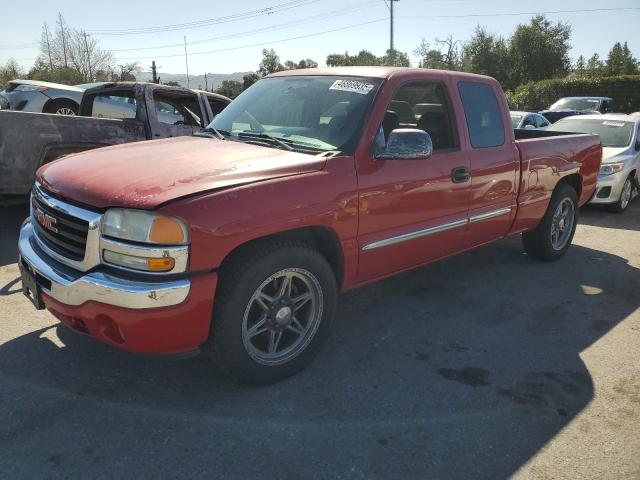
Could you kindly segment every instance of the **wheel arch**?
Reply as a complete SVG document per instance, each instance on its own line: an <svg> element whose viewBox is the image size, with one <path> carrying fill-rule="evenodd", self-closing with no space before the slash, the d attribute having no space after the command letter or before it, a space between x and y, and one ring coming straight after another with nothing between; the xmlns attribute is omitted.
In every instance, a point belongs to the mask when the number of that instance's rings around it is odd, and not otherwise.
<svg viewBox="0 0 640 480"><path fill-rule="evenodd" d="M70 98L62 97L58 97L56 98L52 98L46 101L42 108L43 112L47 110L47 108L51 107L51 105L58 103L69 103L74 105L76 109L77 112L79 112L80 105L74 100Z"/></svg>
<svg viewBox="0 0 640 480"><path fill-rule="evenodd" d="M237 258L250 249L256 248L263 243L275 241L292 241L306 244L316 249L327 261L330 265L334 273L339 290L344 282L344 254L337 234L331 227L316 225L318 226L307 226L275 233L255 238L245 242L237 246L225 256L220 265L219 270L224 271L226 267Z"/></svg>
<svg viewBox="0 0 640 480"><path fill-rule="evenodd" d="M560 184L566 184L572 187L576 191L579 201L582 193L582 176L578 173L574 173L565 176L560 179L554 188L554 192Z"/></svg>

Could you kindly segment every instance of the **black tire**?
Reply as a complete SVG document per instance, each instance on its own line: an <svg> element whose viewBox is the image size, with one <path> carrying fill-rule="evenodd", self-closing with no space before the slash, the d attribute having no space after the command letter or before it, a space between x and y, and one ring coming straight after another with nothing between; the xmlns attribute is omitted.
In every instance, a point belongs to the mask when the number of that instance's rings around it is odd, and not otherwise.
<svg viewBox="0 0 640 480"><path fill-rule="evenodd" d="M578 197L576 192L572 187L564 183L560 183L556 188L552 196L548 209L540 223L534 230L524 233L522 237L524 249L529 256L538 260L547 261L553 261L557 260L565 254L572 241L578 221ZM573 209L573 224L566 240L560 249L553 246L552 239L552 233L553 217L560 204L566 201L570 203Z"/></svg>
<svg viewBox="0 0 640 480"><path fill-rule="evenodd" d="M335 275L327 260L317 251L306 244L288 241L266 241L240 254L220 271L220 280L213 313L211 334L204 350L223 371L241 382L256 385L273 383L284 379L302 370L317 354L330 332L335 313L338 291ZM247 341L245 316L255 307L254 295L270 277L290 269L308 273L318 281L313 283L314 288L319 287L321 292L314 304L318 309L313 317L316 325L313 331L307 329L306 339L300 342L297 355L281 364L263 364L264 360L255 358L256 352L250 353L251 346L244 346ZM262 312L272 323L277 316ZM271 331L265 331L265 336L271 335ZM295 309L290 316L296 317ZM289 292L289 300L294 296Z"/></svg>
<svg viewBox="0 0 640 480"><path fill-rule="evenodd" d="M57 99L49 102L44 109L44 113L56 114L65 115L78 115L79 110L79 106L74 102L70 100L61 99ZM63 111L71 112L73 113L62 113Z"/></svg>
<svg viewBox="0 0 640 480"><path fill-rule="evenodd" d="M621 195L617 202L607 205L606 207L609 212L616 213L623 213L628 207L634 192L635 184L633 174L630 174L625 181L625 183L621 192ZM625 190L629 188L629 197L625 199Z"/></svg>

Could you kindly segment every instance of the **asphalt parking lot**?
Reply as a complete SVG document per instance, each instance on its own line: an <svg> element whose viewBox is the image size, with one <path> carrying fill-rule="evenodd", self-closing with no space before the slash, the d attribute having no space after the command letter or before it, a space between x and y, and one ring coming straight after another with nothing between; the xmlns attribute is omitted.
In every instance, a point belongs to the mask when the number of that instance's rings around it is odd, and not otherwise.
<svg viewBox="0 0 640 480"><path fill-rule="evenodd" d="M61 327L47 312L37 312L20 293L15 245L18 227L27 212L19 206L0 210L0 477L5 478L280 478L284 479L433 478L640 478L640 202L638 198L622 216L584 208L573 246L562 260L554 264L534 263L522 252L519 238L509 239L343 295L332 337L310 368L288 381L265 388L237 386L214 372L201 357L170 363L117 351Z"/></svg>

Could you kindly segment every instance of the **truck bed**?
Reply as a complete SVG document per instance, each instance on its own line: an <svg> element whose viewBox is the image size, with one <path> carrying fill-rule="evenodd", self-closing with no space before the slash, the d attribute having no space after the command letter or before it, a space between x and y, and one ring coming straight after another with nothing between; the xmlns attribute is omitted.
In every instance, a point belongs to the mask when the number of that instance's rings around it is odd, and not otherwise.
<svg viewBox="0 0 640 480"><path fill-rule="evenodd" d="M512 229L512 233L534 228L540 220L546 210L553 191L560 178L575 186L578 193L580 206L586 203L595 191L602 155L602 147L599 135L515 129L515 144L520 156L521 164L520 185L518 199L518 213Z"/></svg>
<svg viewBox="0 0 640 480"><path fill-rule="evenodd" d="M20 195L28 193L34 180L36 170L42 165L63 155L100 147L145 140L146 136L144 125L140 122L129 120L117 120L76 116L65 116L49 114L8 111L0 111L0 195Z"/></svg>

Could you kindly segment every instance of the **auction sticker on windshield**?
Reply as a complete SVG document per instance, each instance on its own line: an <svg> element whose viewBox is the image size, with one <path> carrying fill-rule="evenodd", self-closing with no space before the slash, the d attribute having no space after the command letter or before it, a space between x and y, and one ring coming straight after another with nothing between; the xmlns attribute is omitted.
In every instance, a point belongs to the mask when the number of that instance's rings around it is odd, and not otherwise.
<svg viewBox="0 0 640 480"><path fill-rule="evenodd" d="M329 89L331 90L335 90L351 92L366 95L373 89L374 85L359 81L353 80L336 80Z"/></svg>
<svg viewBox="0 0 640 480"><path fill-rule="evenodd" d="M615 127L624 127L625 125L624 123L609 121L602 121L603 125Z"/></svg>

